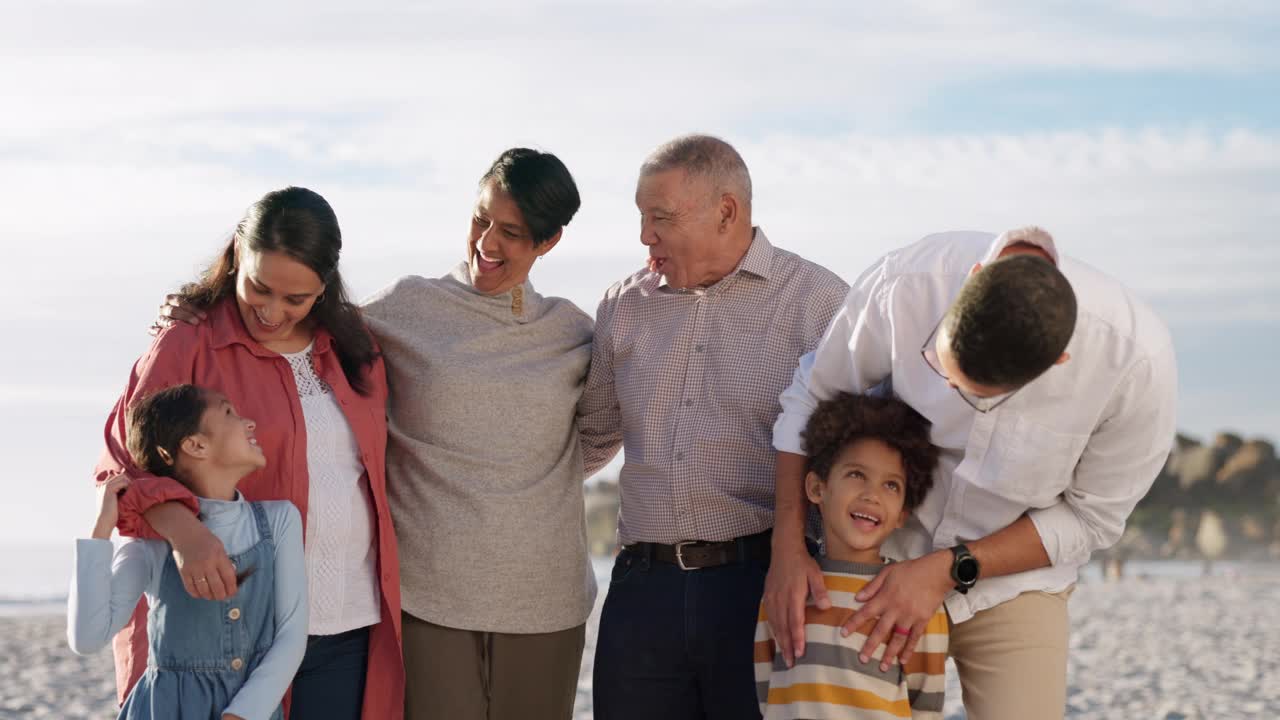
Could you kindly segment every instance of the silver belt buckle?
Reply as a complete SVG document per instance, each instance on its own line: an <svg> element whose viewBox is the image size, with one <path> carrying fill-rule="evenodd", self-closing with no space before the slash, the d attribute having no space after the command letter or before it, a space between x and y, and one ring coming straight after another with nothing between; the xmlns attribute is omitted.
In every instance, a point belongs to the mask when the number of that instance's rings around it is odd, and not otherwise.
<svg viewBox="0 0 1280 720"><path fill-rule="evenodd" d="M690 571L703 569L699 567L691 567L686 565L683 556L684 547L697 545L700 541L683 541L675 544L675 554L678 566L685 571Z"/></svg>

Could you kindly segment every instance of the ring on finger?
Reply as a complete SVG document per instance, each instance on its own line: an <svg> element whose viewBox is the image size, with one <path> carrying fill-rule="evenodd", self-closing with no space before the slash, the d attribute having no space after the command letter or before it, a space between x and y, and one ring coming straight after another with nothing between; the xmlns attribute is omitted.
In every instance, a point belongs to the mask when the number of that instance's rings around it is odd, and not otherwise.
<svg viewBox="0 0 1280 720"><path fill-rule="evenodd" d="M898 635L907 636L911 635L911 629L900 626L894 626L893 632Z"/></svg>

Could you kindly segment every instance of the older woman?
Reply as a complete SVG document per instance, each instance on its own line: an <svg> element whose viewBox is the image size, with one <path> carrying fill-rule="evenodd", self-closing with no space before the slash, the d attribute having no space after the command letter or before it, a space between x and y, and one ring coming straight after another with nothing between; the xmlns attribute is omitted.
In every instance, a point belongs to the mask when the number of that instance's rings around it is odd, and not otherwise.
<svg viewBox="0 0 1280 720"><path fill-rule="evenodd" d="M363 314L381 345L389 382L388 492L400 549L407 718L493 719L571 717L588 619L597 587L587 554L582 480L608 462L618 449L580 443L575 415L591 354L593 320L569 301L537 294L528 278L532 265L556 247L581 202L571 174L555 155L517 147L503 152L482 177L467 229L465 259L441 278L403 277L367 301ZM169 314L191 321L190 315L168 307Z"/></svg>
<svg viewBox="0 0 1280 720"><path fill-rule="evenodd" d="M467 231L465 260L441 278L404 277L370 299L363 309L385 353L390 388L388 465L391 502L401 548L407 718L567 718L571 717L587 621L597 588L587 554L581 480L607 462L617 449L591 450L585 459L574 418L591 354L593 320L569 301L537 294L528 278L532 265L556 247L581 201L568 169L554 155L518 148L505 151L483 175Z"/></svg>

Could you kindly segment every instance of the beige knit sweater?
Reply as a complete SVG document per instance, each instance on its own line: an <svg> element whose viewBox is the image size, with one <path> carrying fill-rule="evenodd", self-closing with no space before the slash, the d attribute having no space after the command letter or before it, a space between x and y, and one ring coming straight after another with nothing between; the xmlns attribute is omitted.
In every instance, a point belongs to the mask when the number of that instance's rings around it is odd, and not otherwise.
<svg viewBox="0 0 1280 720"><path fill-rule="evenodd" d="M568 300L538 296L529 282L499 296L486 296L473 289L465 262L439 280L407 275L368 300L363 309L384 354L390 388L387 469L388 494L399 544L404 611L421 619L451 628L510 633L542 633L567 629L586 622L596 596L596 582L588 560L582 490L584 475L606 464L610 456L583 459L575 416L589 364L593 321Z"/></svg>

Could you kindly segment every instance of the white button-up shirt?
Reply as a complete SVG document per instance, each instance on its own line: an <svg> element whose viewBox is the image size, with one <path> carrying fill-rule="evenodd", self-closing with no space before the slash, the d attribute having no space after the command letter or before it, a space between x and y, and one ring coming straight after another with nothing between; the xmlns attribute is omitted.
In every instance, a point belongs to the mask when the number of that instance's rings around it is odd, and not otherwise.
<svg viewBox="0 0 1280 720"><path fill-rule="evenodd" d="M989 413L977 413L924 360L920 351L976 264L994 261L1008 241L985 232L938 233L885 256L858 279L817 350L802 358L791 385L781 396L782 411L773 430L776 450L804 454L800 435L816 403L841 391L862 392L890 379L894 393L932 422L932 440L942 451L933 489L883 550L888 557L912 557L988 536L1028 513L1037 529L1052 566L1031 571L981 580L966 596L952 592L945 603L955 623L1030 590L1061 591L1073 584L1093 551L1111 546L1121 537L1129 513L1148 490L1169 455L1175 432L1176 370L1172 340L1162 320L1117 281L1046 246L1073 287L1079 307L1076 328L1068 346L1069 360L1048 370Z"/></svg>

